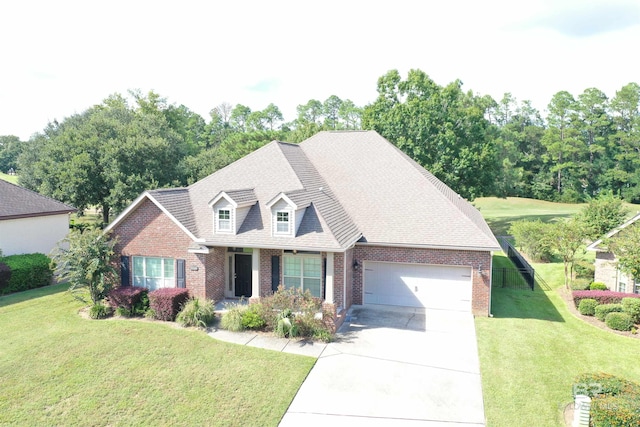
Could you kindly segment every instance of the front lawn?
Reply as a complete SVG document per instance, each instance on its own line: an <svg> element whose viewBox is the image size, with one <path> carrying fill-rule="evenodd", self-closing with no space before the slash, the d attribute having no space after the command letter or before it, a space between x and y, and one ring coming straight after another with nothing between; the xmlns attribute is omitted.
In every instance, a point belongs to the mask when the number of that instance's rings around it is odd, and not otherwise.
<svg viewBox="0 0 640 427"><path fill-rule="evenodd" d="M0 400L0 425L165 425L276 426L314 363L315 359L219 342L209 337L203 331L182 329L169 324L127 320L85 320L76 313L82 305L66 294L64 284L11 295L0 298L0 379L2 396Z"/></svg>
<svg viewBox="0 0 640 427"><path fill-rule="evenodd" d="M503 289L495 287L492 294L493 318L477 318L476 323L486 414L489 426L564 426L561 410L572 401L572 386L576 375L587 372L606 372L638 382L640 378L640 365L637 361L640 354L640 340L624 337L589 325L570 313L557 291L562 285L562 263L533 265L553 289L544 292L537 287L535 291Z"/></svg>

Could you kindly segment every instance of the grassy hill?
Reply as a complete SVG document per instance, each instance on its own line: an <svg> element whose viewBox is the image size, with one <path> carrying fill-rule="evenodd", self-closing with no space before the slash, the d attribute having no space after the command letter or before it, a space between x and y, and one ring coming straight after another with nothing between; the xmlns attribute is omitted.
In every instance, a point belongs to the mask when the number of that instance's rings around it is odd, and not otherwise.
<svg viewBox="0 0 640 427"><path fill-rule="evenodd" d="M17 185L18 183L18 176L16 175L10 175L0 172L0 179L10 182Z"/></svg>

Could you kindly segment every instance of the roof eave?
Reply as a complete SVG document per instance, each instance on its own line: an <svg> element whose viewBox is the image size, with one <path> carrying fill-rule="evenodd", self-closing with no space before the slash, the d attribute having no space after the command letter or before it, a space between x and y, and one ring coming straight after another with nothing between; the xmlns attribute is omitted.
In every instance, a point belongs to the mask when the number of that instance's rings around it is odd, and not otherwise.
<svg viewBox="0 0 640 427"><path fill-rule="evenodd" d="M50 216L68 214L72 213L77 212L77 209L69 209L67 210L53 211L34 213L21 214L13 215L0 216L0 220L22 219L27 218L37 217Z"/></svg>
<svg viewBox="0 0 640 427"><path fill-rule="evenodd" d="M372 246L393 247L410 248L429 249L452 250L459 250L480 252L489 252L500 251L503 249L499 246L460 246L444 245L422 244L403 243L381 242L355 242L356 246Z"/></svg>

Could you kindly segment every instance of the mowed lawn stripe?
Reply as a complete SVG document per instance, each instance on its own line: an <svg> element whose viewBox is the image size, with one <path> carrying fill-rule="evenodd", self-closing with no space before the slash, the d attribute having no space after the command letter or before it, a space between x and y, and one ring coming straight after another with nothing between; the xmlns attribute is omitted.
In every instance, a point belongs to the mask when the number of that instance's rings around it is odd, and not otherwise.
<svg viewBox="0 0 640 427"><path fill-rule="evenodd" d="M173 325L131 320L86 320L77 315L82 304L72 299L63 285L54 287L0 298L0 333L3 343L0 347L0 375L3 396L0 400L0 424L21 425L226 425L277 425L316 359L218 342L201 331L177 328Z"/></svg>

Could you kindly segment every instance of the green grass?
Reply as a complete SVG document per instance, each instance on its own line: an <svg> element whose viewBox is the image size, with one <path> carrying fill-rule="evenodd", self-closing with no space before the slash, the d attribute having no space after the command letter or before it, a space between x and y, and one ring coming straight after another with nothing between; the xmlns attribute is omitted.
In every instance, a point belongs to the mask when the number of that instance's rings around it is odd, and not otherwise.
<svg viewBox="0 0 640 427"><path fill-rule="evenodd" d="M513 221L522 220L535 220L539 219L544 222L547 222L563 218L568 218L579 212L583 208L584 204L577 204L557 203L532 199L520 198L503 198L488 197L475 199L473 203L480 211L495 235L508 235L508 229Z"/></svg>
<svg viewBox="0 0 640 427"><path fill-rule="evenodd" d="M232 426L251 425L260 426L277 425L315 360L311 358L229 344L214 340L201 331L176 328L171 325L132 320L85 320L77 314L82 305L71 298L62 285L0 297L0 372L2 396L0 400L0 425L209 425Z"/></svg>
<svg viewBox="0 0 640 427"><path fill-rule="evenodd" d="M640 340L621 336L592 326L572 315L559 293L564 283L563 266L561 262L547 264L535 263L534 267L550 286L550 290L543 291L536 287L536 291L516 290L494 286L492 293L492 306L493 318L477 318L476 322L487 426L564 426L562 412L565 406L572 401L572 388L575 377L584 372L606 372L640 382L640 364L636 363L640 349ZM551 221L570 216L578 212L582 206L512 198L507 199L483 198L475 202L496 234L505 234L511 222L520 219L537 219ZM502 255L497 253L494 257L494 266L502 266L510 262ZM593 253L585 253L582 258L593 261ZM629 205L631 215L638 206Z"/></svg>
<svg viewBox="0 0 640 427"><path fill-rule="evenodd" d="M10 182L17 185L18 183L18 176L16 175L10 175L0 172L0 179Z"/></svg>

